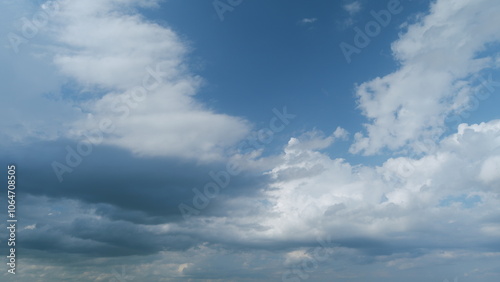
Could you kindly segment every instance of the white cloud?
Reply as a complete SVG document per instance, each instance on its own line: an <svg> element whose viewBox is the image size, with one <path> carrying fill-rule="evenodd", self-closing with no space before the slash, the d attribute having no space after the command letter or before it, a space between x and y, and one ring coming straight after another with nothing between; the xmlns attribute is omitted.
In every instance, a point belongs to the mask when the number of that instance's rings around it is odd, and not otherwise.
<svg viewBox="0 0 500 282"><path fill-rule="evenodd" d="M303 24L311 24L317 21L317 18L304 18L298 23Z"/></svg>
<svg viewBox="0 0 500 282"><path fill-rule="evenodd" d="M348 136L348 132L344 129L340 127L336 127L338 128L329 136L325 137L323 132L316 130L310 131L305 133L298 138L292 138L289 142L286 150L290 151L299 149L300 150L320 150L331 146L333 142L337 139L345 140Z"/></svg>
<svg viewBox="0 0 500 282"><path fill-rule="evenodd" d="M43 10L32 1L2 1L0 32L2 33L0 59L2 63L0 70L2 77L2 89L3 95L0 95L0 104L4 106L0 114L0 136L6 145L12 142L17 144L31 140L56 140L68 126L68 120L73 120L81 114L79 110L74 108L66 101L59 99L54 99L52 93L59 91L60 85L65 83L65 79L55 74L57 70L52 64L51 58L39 47L48 26L39 27L37 32L23 30L24 24L22 17L31 19L35 15ZM22 42L17 46L18 53L14 52L17 40L10 41L8 36L13 36ZM23 31L31 37L24 37ZM50 17L47 22L52 21L54 17Z"/></svg>
<svg viewBox="0 0 500 282"><path fill-rule="evenodd" d="M353 15L357 13L361 10L362 7L359 1L355 1L348 4L343 5L344 10L345 10L351 15Z"/></svg>
<svg viewBox="0 0 500 282"><path fill-rule="evenodd" d="M31 230L36 229L36 224L31 224L33 225L28 225L21 229L24 230Z"/></svg>
<svg viewBox="0 0 500 282"><path fill-rule="evenodd" d="M356 141L349 150L353 153L375 154L384 149L397 150L418 140L435 139L443 133L445 117L449 114L463 110L474 89L470 76L495 65L495 55L478 57L478 53L485 50L487 45L500 40L496 27L500 25L500 19L496 16L500 11L500 6L493 0L472 1L457 0L453 1L438 1L431 6L430 14L424 17L418 22L409 26L407 30L392 46L394 56L401 64L400 69L388 75L363 83L356 88L360 111L370 120L366 125L366 133L357 133L355 137Z"/></svg>
<svg viewBox="0 0 500 282"><path fill-rule="evenodd" d="M500 180L500 156L494 156L496 157L491 157L486 160L483 164L480 171L479 178L486 183L489 183Z"/></svg>
<svg viewBox="0 0 500 282"><path fill-rule="evenodd" d="M238 209L237 218L227 217L212 219L210 224L203 224L202 218L190 224L200 232L211 238L217 235L222 240L233 242L261 244L268 242L311 242L328 236L340 241L350 238L363 238L391 245L417 244L423 248L433 249L445 238L454 238L449 243L452 248L460 249L463 244L479 244L493 241L498 225L491 222L492 216L499 216L494 210L499 205L498 193L500 178L493 174L500 157L500 120L473 125L462 124L456 133L449 136L437 144L434 152L418 158L402 157L388 160L380 166L352 165L342 159L331 158L319 151L332 141L316 131L291 139L277 163L269 172L272 180L264 198L249 205L247 198L233 198L231 206ZM296 249L284 257L288 262L303 253L303 249ZM425 238L420 237L422 232L427 233ZM406 252L395 248L394 252ZM472 243L469 238L478 238ZM231 210L227 214L236 214ZM405 234L399 237L393 234Z"/></svg>
<svg viewBox="0 0 500 282"><path fill-rule="evenodd" d="M189 46L171 29L146 20L136 12L135 7L156 7L158 1L118 0L93 1L60 1L60 10L52 18L38 38L45 40L47 44L38 47L46 61L51 60L55 68L49 74L62 80L77 82L76 90L72 90L70 101L64 100L66 112L73 111L72 115L56 110L62 121L51 125L54 129L51 138L68 137L78 140L85 139L84 133L100 130L99 123L112 123L112 128L104 136L102 143L122 147L140 155L169 156L210 160L221 157L225 149L244 137L251 127L244 119L214 112L196 100L195 95L204 82L201 78L191 73L185 64ZM43 100L42 93L33 91L30 95ZM56 100L68 93L52 94ZM83 97L85 91L93 94ZM54 104L52 108L57 104L53 101L43 103ZM18 139L27 138L20 133ZM51 93L60 92L52 88ZM35 122L28 119L27 124Z"/></svg>

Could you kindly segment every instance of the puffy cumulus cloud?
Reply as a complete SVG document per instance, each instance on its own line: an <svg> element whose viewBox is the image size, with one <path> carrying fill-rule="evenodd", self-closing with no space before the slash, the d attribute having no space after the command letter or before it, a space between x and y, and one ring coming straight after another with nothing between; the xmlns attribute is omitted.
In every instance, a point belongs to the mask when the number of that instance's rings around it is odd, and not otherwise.
<svg viewBox="0 0 500 282"><path fill-rule="evenodd" d="M194 96L202 81L182 66L187 47L172 30L143 20L134 9L140 2L130 0L102 1L64 1L52 31L51 47L43 50L48 54L57 49L57 56L49 56L60 73L71 78L80 87L94 91L93 97L71 97L71 104L77 105L87 117L70 118L70 124L75 128L68 134L76 139L88 133L96 142L95 130L104 120L110 130L100 142L114 146L96 146L91 156L59 184L48 164L54 159L65 159L64 140L19 149L23 154L4 146L1 160L24 161L23 174L31 176L23 180L23 205L29 209L20 210L19 251L25 254L18 281L54 281L64 279L87 281L123 280L127 277L147 281L203 279L248 281L279 280L290 267L296 272L305 263L319 264L307 277L319 281L353 281L422 281L422 268L428 269L441 281L450 274L481 281L495 281L499 274L499 198L500 120L477 124L461 124L456 131L416 157L391 158L379 166L353 165L343 159L331 157L322 151L349 134L340 127L329 135L316 130L291 138L280 155L265 157L257 150L245 156L235 155L244 171L199 214L183 220L179 212L179 203L193 201L192 187L201 187L212 180L206 172L224 170L224 163L197 165L195 161L179 163L171 158L140 158L123 152L123 148L139 154L190 157L199 154L202 158L213 159L248 130L245 121L209 111L196 101ZM369 137L357 134L354 150L375 151L383 147L398 149L409 141L441 134L438 120L447 104L458 110L473 86L456 81L466 76L485 67L490 62L459 57L453 63L446 53L438 56L456 65L449 69L426 57L428 52L418 52L403 44L415 31L427 44L434 43L439 51L442 38L457 39L454 24L463 23L443 10L438 1L421 25L413 25L393 47L403 65L400 71L364 84L358 89L361 109L377 121L369 128ZM498 8L478 9L489 2L454 1L450 8L470 20L470 9L478 13L477 21L494 20L491 14ZM462 33L483 40L493 27L486 25L486 29L470 34L472 26L461 26ZM477 50L486 40L476 46L465 38L462 47ZM426 72L418 63L437 63ZM107 72L116 72L116 77L101 73L100 63ZM442 17L453 25L435 25ZM424 90L418 99L413 99L417 87ZM384 116L395 109L397 113L393 119ZM427 38L427 33L438 35L435 42ZM438 102L429 92L442 95ZM84 20L96 30L86 30ZM202 142L190 143L187 136ZM428 82L421 87L419 79ZM409 128L402 128L403 119Z"/></svg>
<svg viewBox="0 0 500 282"><path fill-rule="evenodd" d="M488 237L486 233L480 234L481 226L488 226L490 213L498 202L499 180L495 170L498 166L498 157L500 153L500 119L491 122L472 125L460 124L457 133L447 137L440 142L434 152L418 158L401 157L388 159L383 165L375 167L361 166L353 166L341 159L332 159L314 149L307 148L297 149L295 145L297 139L291 139L282 157L282 163L270 172L275 182L271 185L274 189L269 191L270 198L274 199L273 212L278 218L268 218L267 225L273 227L269 232L275 235L286 236L310 236L314 234L331 234L339 238L357 237L390 238L390 234L406 232L410 235L419 230L431 230L454 233L461 224L475 224L477 228L469 232ZM461 237L455 233L448 235Z"/></svg>
<svg viewBox="0 0 500 282"><path fill-rule="evenodd" d="M480 54L500 40L500 36L495 27L500 24L500 19L496 16L500 11L500 6L493 0L472 1L457 0L453 1L437 1L431 5L430 13L422 17L415 23L407 25L406 30L392 45L394 58L402 65L396 72L360 84L357 88L356 93L361 111L370 121L365 125L366 133L355 133L356 142L350 148L351 153L375 154L386 148L390 150L397 150L418 140L439 137L443 132L446 115L464 110L470 97L476 88L477 82L473 76L490 67L496 67L495 53L489 57Z"/></svg>
<svg viewBox="0 0 500 282"><path fill-rule="evenodd" d="M25 106L19 108L31 118L19 118L27 124L46 121L47 129L41 128L37 131L50 133L50 139L64 137L79 140L89 140L97 144L105 144L125 148L139 155L176 157L209 160L221 158L225 149L240 140L250 129L249 123L240 118L218 113L206 107L196 99L195 95L202 85L204 80L190 72L185 62L190 47L171 28L148 21L139 14L137 9L154 7L158 1L107 0L103 1L58 1L57 10L37 35L44 44L38 44L36 50L27 49L28 58L36 55L46 65L43 69L51 76L50 85L44 86L42 93L31 88L29 96L44 101L41 105L46 109L61 108L65 110L50 111L49 117L56 116L52 121L42 117L35 118ZM18 140L28 137L42 138L40 134L23 134L17 132L7 132ZM36 127L23 132L36 131ZM58 122L49 126L54 119Z"/></svg>
<svg viewBox="0 0 500 282"><path fill-rule="evenodd" d="M437 144L435 151L417 158L402 157L390 159L381 165L373 167L360 165L354 166L342 159L333 159L319 151L329 138L313 132L291 140L285 148L280 163L267 173L272 177L265 197L251 205L244 205L251 199L234 197L231 201L238 202L237 220L231 217L232 209L228 209L225 216L208 220L198 219L195 225L208 241L233 246L251 245L255 248L270 248L289 251L283 254L283 260L288 264L311 256L305 252L304 247L315 246L317 238L330 238L333 245L361 252L368 259L380 260L404 268L413 268L412 264L399 264L402 255L405 261L410 261L422 255L430 255L438 250L454 249L486 255L489 251L497 254L500 250L495 242L499 226L494 219L500 217L495 208L500 203L498 178L484 179L481 172L500 156L500 120L490 122L477 125L460 125L459 130ZM299 147L301 137L306 143L322 145ZM481 145L476 144L481 139Z"/></svg>
<svg viewBox="0 0 500 282"><path fill-rule="evenodd" d="M61 71L83 84L96 85L105 89L113 89L99 99L91 101L82 106L89 114L87 119L78 122L71 136L76 137L85 135L85 131L98 129L101 121L109 122L110 126L103 143L120 146L140 155L170 156L205 159L217 159L226 147L233 144L248 132L249 126L246 121L238 118L216 113L206 108L193 97L203 80L189 73L184 63L188 46L169 28L148 22L132 11L122 7L132 7L140 5L141 1L103 1L81 2L68 1L65 5L56 32L56 40L65 47L54 59Z"/></svg>
<svg viewBox="0 0 500 282"><path fill-rule="evenodd" d="M235 186L213 199L209 208L186 220L173 219L168 217L187 196L183 194L170 201L163 194L174 195L175 187L183 185L178 172L171 172L176 176L169 189L157 189L154 182L171 181L150 173L145 195L133 194L121 182L122 198L106 188L105 183L83 182L80 189L67 189L63 198L61 189L35 192L35 185L27 180L25 184L35 196L24 196L24 204L30 207L29 213L19 214L24 220L19 232L26 255L26 270L21 276L27 280L38 271L48 271L47 277L72 277L107 281L125 265L127 275L153 280L163 277L174 277L178 279L275 280L301 269L301 265L319 265L308 275L320 281L332 276L341 279L374 277L373 281L387 281L387 277L419 277L418 270L422 268L434 268L434 275L458 275L450 265L461 265L465 276L478 278L499 274L493 262L498 262L500 251L497 241L499 232L498 213L500 181L491 171L500 155L500 119L485 123L459 126L457 132L443 139L432 152L417 158L402 157L389 159L380 166L351 165L347 161L330 157L321 151L346 134L341 128L329 136L316 130L291 139L280 155L256 160L273 167L265 172L267 184L259 183L249 188L263 190L249 193ZM89 168L101 169L95 162L81 168L85 176L90 174ZM58 254L68 254L63 264ZM36 180L36 172L25 169ZM109 264L108 269L94 265ZM146 197L156 197L159 201L152 201ZM128 177L125 182L135 185ZM153 203L146 207L143 202Z"/></svg>
<svg viewBox="0 0 500 282"><path fill-rule="evenodd" d="M498 170L500 166L499 159L500 148L498 146L498 142L500 139L498 132L500 129L500 120L496 120L488 123L475 124L473 125L461 124L458 129L458 133L444 141L457 151L461 155L470 160L469 165L477 165L475 173L478 176L474 177L479 180L485 185L498 187L500 178L499 177ZM457 146L459 144L464 144L464 143L468 145L468 149L464 151L463 147ZM479 160L474 160L475 156L482 154L485 157Z"/></svg>
<svg viewBox="0 0 500 282"><path fill-rule="evenodd" d="M196 229L191 223L181 224L170 223L162 224L153 224L133 223L129 221L113 219L98 211L99 205L92 205L79 200L57 199L42 196L24 195L23 202L30 207L29 211L20 211L19 215L25 221L19 226L18 237L21 242L18 247L19 253L26 253L23 257L23 272L18 273L18 281L29 281L33 279L40 281L54 281L62 278L83 281L114 281L122 276L133 277L137 280L160 281L167 279L232 279L245 278L258 280L268 277L274 271L281 268L279 257L271 252L262 250L243 255L239 249L223 248L212 239ZM270 262L268 266L262 266L264 261ZM6 227L4 222L1 227Z"/></svg>
<svg viewBox="0 0 500 282"><path fill-rule="evenodd" d="M299 24L303 25L312 24L316 22L317 20L317 18L304 18L300 20L299 23Z"/></svg>

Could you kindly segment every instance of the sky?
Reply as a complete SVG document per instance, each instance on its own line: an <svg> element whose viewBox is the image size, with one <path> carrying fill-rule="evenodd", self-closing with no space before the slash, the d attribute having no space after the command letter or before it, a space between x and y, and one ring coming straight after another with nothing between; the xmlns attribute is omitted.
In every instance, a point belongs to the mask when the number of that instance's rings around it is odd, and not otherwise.
<svg viewBox="0 0 500 282"><path fill-rule="evenodd" d="M496 282L500 276L500 155L500 3L495 0L334 0L181 0L3 0L0 5L0 82L0 170L2 207L0 227L0 249L5 258L1 281L455 281ZM7 177L9 164L16 167L16 274L9 273L9 237Z"/></svg>

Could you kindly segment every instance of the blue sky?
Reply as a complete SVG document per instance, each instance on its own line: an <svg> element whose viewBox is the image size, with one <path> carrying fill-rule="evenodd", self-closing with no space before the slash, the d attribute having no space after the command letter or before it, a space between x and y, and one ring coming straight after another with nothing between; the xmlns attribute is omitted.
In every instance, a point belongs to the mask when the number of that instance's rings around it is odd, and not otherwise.
<svg viewBox="0 0 500 282"><path fill-rule="evenodd" d="M164 1L158 0L26 1L2 1L1 33L2 43L0 74L4 93L0 97L0 161L3 175L8 164L15 164L18 172L18 274L1 273L5 281L409 281L497 281L499 276L500 113L499 5L495 0L379 1L351 0L276 0ZM6 231L0 239L2 252L7 254Z"/></svg>

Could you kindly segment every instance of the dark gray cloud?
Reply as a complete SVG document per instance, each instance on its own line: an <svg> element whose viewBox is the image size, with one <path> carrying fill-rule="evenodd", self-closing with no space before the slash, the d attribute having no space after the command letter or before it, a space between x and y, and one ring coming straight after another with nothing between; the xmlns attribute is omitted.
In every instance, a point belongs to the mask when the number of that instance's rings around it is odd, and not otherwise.
<svg viewBox="0 0 500 282"><path fill-rule="evenodd" d="M208 173L225 170L226 163L222 162L218 163L200 164L196 162L169 158L146 158L136 157L124 150L104 146L94 147L92 153L88 156L84 157L80 165L74 168L72 172L62 174L64 180L60 183L51 165L54 160L64 165L67 153L65 149L68 145L74 147L74 143L67 140L62 140L55 142L45 142L13 147L6 151L1 152L2 158L18 164L18 174L22 188L21 192L51 198L66 198L75 199L92 204L97 204L97 213L116 219L128 220L139 223L138 217L143 217L142 224L153 224L171 221L180 220L179 203L186 203L192 205L194 194L192 189L196 188L201 191L207 183L214 182ZM254 173L243 172L239 175L231 177L229 185L219 193L221 198L233 195L258 195L265 182L266 176L258 176ZM215 199L201 212L208 214L214 210L215 203L219 199Z"/></svg>
<svg viewBox="0 0 500 282"><path fill-rule="evenodd" d="M22 248L26 250L35 250L59 253L70 253L97 257L143 255L148 255L167 250L185 250L206 240L204 236L192 231L177 231L164 234L148 227L168 223L186 224L191 229L193 224L185 222L179 210L179 204L184 203L191 205L194 197L193 188L203 189L205 184L214 180L208 175L210 171L225 170L225 163L198 164L194 162L168 158L146 158L136 157L124 150L103 146L93 148L93 152L69 173L64 174L64 182L59 182L51 166L52 161L64 162L67 153L64 148L68 145L73 146L69 140L62 140L55 142L41 142L25 145L14 146L0 153L2 160L9 160L17 166L19 202L19 214L30 224L36 224L36 229L29 229L21 231ZM242 172L239 176L232 176L230 183L206 208L200 211L200 216L224 216L229 214L234 207L224 201L236 196L255 197L260 193L267 177L255 177L255 173Z"/></svg>

